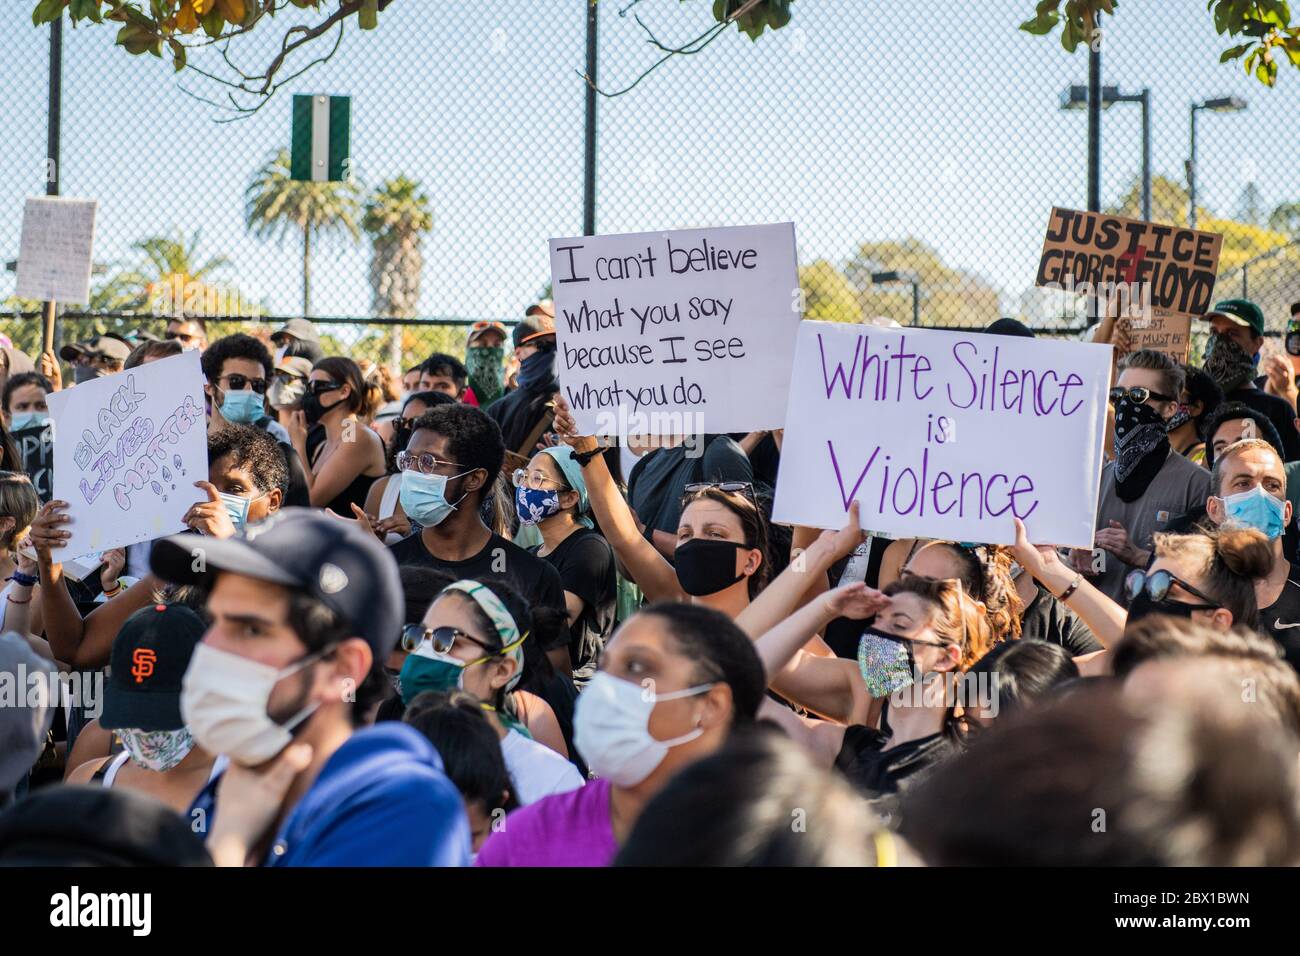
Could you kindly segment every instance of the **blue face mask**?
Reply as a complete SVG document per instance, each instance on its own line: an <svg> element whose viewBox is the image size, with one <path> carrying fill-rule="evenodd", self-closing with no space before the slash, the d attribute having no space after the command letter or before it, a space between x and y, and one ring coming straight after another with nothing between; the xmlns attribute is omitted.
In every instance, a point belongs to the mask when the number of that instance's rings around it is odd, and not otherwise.
<svg viewBox="0 0 1300 956"><path fill-rule="evenodd" d="M264 417L264 406L263 397L250 389L245 389L238 391L227 391L220 407L222 417L228 422L238 424L252 424Z"/></svg>
<svg viewBox="0 0 1300 956"><path fill-rule="evenodd" d="M251 499L220 492L217 493L219 497L225 506L236 532L242 532L246 526L248 513L252 502L263 496Z"/></svg>
<svg viewBox="0 0 1300 956"><path fill-rule="evenodd" d="M555 490L533 489L516 487L516 510L521 523L528 525L536 524L560 511L559 492Z"/></svg>
<svg viewBox="0 0 1300 956"><path fill-rule="evenodd" d="M12 418L11 431L18 431L37 426L42 426L48 421L49 417L48 412L33 411L14 414Z"/></svg>
<svg viewBox="0 0 1300 956"><path fill-rule="evenodd" d="M441 475L428 475L414 471L402 472L402 480L399 496L401 507L408 518L424 527L437 526L453 511L464 495L454 503L449 503L444 495L449 477Z"/></svg>
<svg viewBox="0 0 1300 956"><path fill-rule="evenodd" d="M1285 502L1266 492L1262 486L1258 485L1248 491L1221 498L1227 520L1233 523L1258 530L1264 534L1271 540L1280 536L1285 529L1284 516Z"/></svg>

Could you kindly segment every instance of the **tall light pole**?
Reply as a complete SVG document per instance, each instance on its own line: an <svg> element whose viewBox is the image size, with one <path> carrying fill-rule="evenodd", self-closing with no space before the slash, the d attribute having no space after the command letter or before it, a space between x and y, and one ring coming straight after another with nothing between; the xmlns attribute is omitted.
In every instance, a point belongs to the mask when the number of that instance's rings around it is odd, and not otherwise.
<svg viewBox="0 0 1300 956"><path fill-rule="evenodd" d="M912 292L912 327L919 327L919 278L914 275L897 271L887 271L883 272L872 272L871 279L873 284L905 283L910 284Z"/></svg>
<svg viewBox="0 0 1300 956"><path fill-rule="evenodd" d="M1142 108L1142 147L1141 166L1142 188L1142 219L1149 221L1151 217L1151 126L1150 122L1151 104L1151 90L1145 87L1138 93L1122 93L1117 86L1107 86L1102 88L1100 100L1101 108L1106 109L1116 103L1138 102ZM1082 110L1088 106L1088 88L1083 85L1071 85L1060 96L1060 108L1065 111Z"/></svg>
<svg viewBox="0 0 1300 956"><path fill-rule="evenodd" d="M599 4L590 0L583 0L586 4L586 58L587 84L585 92L583 220L584 235L595 235L596 173L597 94L598 44L598 12Z"/></svg>
<svg viewBox="0 0 1300 956"><path fill-rule="evenodd" d="M1197 113L1202 110L1223 113L1244 111L1247 107L1246 100L1235 96L1225 96L1206 100L1200 103L1192 103L1190 110L1190 157L1186 169L1189 188L1189 226L1195 230L1197 223L1196 198L1197 158Z"/></svg>

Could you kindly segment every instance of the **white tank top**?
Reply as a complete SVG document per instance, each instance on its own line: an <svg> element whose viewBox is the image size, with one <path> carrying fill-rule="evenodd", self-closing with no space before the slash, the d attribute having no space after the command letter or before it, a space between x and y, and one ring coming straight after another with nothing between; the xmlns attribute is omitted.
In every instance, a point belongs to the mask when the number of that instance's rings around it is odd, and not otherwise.
<svg viewBox="0 0 1300 956"><path fill-rule="evenodd" d="M124 750L115 757L105 770L100 784L105 788L112 787L116 776L121 767L130 757L130 753ZM218 756L214 762L209 777L209 783L224 770L228 764L228 757L224 754Z"/></svg>

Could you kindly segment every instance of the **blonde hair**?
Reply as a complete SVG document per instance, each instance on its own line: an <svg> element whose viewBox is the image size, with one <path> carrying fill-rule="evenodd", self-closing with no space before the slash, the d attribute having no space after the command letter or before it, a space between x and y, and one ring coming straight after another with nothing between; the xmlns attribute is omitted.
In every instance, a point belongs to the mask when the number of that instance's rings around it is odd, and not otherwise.
<svg viewBox="0 0 1300 956"><path fill-rule="evenodd" d="M23 473L8 471L0 471L0 517L14 517L14 528L0 532L0 550L11 551L28 530L40 506L39 499L29 477Z"/></svg>

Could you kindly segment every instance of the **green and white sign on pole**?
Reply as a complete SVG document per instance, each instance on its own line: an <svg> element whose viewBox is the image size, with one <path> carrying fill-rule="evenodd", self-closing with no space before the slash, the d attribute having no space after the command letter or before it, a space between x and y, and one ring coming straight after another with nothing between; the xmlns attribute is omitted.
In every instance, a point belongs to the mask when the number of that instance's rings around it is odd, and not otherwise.
<svg viewBox="0 0 1300 956"><path fill-rule="evenodd" d="M294 95L293 100L291 159L291 179L307 181L342 181L350 178L350 96Z"/></svg>

